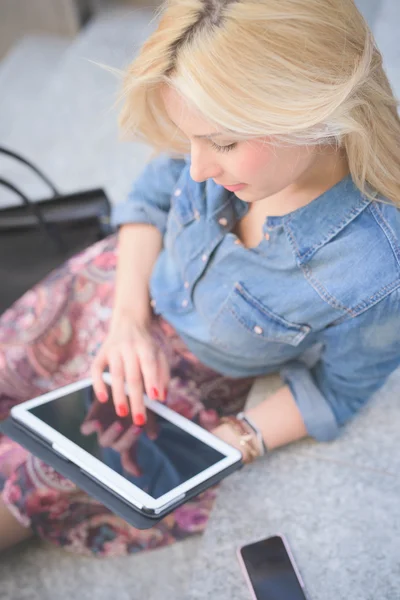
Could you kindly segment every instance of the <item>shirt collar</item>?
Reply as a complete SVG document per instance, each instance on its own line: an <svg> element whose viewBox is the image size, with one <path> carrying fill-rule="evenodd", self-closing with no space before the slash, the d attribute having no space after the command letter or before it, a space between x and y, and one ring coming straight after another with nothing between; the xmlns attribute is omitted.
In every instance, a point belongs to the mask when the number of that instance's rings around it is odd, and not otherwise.
<svg viewBox="0 0 400 600"><path fill-rule="evenodd" d="M364 196L354 183L350 174L310 203L288 214L277 217L268 217L266 221L266 230L283 225L288 234L291 245L298 258L300 265L308 262L319 248L326 244L361 213L371 203L370 199Z"/></svg>
<svg viewBox="0 0 400 600"><path fill-rule="evenodd" d="M283 226L287 233L294 252L297 256L299 264L306 264L320 247L326 244L342 230L364 210L373 201L362 195L349 174L308 204L283 216L268 216L264 224L264 230L266 231ZM248 212L249 205L235 196L235 194L210 181L210 188L222 190L223 203L229 199L233 201L237 220L241 218ZM376 195L371 188L371 194Z"/></svg>

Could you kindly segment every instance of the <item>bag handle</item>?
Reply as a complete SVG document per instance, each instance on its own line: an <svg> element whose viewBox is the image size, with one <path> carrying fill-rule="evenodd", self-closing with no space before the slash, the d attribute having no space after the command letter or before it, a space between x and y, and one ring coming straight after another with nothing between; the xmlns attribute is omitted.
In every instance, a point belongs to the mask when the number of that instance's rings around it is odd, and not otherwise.
<svg viewBox="0 0 400 600"><path fill-rule="evenodd" d="M0 146L0 153L10 157L27 166L41 178L53 192L54 196L59 196L60 193L51 181L47 177L44 173L43 173L34 165L32 163L15 152L5 148L5 147Z"/></svg>
<svg viewBox="0 0 400 600"><path fill-rule="evenodd" d="M0 178L0 185L12 191L21 198L23 202L34 214L37 218L40 226L44 233L54 242L60 252L65 252L66 248L65 244L60 236L54 231L52 226L46 222L39 207L35 203L30 201L25 194L14 185L2 178Z"/></svg>

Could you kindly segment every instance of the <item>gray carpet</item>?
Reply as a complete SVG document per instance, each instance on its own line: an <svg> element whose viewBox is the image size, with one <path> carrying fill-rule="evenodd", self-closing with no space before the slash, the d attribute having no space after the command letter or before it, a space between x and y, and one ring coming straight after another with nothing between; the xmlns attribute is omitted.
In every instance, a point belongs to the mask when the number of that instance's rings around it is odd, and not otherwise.
<svg viewBox="0 0 400 600"><path fill-rule="evenodd" d="M76 556L44 543L33 540L21 544L0 557L0 600L62 600L74 598L78 600L118 600L180 600L186 597L185 585L191 574L191 570L201 539L197 537L163 549L122 558L102 559Z"/></svg>

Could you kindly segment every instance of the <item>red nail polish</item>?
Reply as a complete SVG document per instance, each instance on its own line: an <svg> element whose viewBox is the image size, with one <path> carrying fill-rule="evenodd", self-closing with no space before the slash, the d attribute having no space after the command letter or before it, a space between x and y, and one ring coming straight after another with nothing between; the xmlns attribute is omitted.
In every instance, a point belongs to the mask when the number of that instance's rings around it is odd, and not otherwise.
<svg viewBox="0 0 400 600"><path fill-rule="evenodd" d="M158 390L154 387L152 387L150 392L151 394L152 399L158 399L159 395Z"/></svg>
<svg viewBox="0 0 400 600"><path fill-rule="evenodd" d="M142 414L137 414L136 416L135 414L134 421L135 425L139 426L140 427L144 425L146 421L145 416Z"/></svg>
<svg viewBox="0 0 400 600"><path fill-rule="evenodd" d="M99 392L97 396L99 402L103 403L107 402L108 398L107 394L104 392Z"/></svg>
<svg viewBox="0 0 400 600"><path fill-rule="evenodd" d="M122 418L127 416L129 412L128 407L125 405L119 405L117 408L117 415Z"/></svg>

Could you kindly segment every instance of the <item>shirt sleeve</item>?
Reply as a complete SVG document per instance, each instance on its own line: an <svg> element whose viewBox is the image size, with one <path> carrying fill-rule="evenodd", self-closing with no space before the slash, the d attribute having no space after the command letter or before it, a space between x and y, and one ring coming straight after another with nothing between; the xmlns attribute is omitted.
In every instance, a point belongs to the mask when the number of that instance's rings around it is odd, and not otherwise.
<svg viewBox="0 0 400 600"><path fill-rule="evenodd" d="M126 201L117 204L113 207L111 221L114 227L129 223L143 223L156 226L164 235L171 202L171 196L175 186L186 164L185 159L172 158L163 153L149 162L134 183Z"/></svg>
<svg viewBox="0 0 400 600"><path fill-rule="evenodd" d="M372 307L356 317L347 319L341 323L327 328L321 334L319 340L323 345L322 355L313 367L309 368L300 360L293 360L283 367L280 373L282 378L289 386L302 415L309 435L321 441L327 441L335 438L340 433L341 427L353 417L383 385L391 374L400 364L400 291L396 290Z"/></svg>

